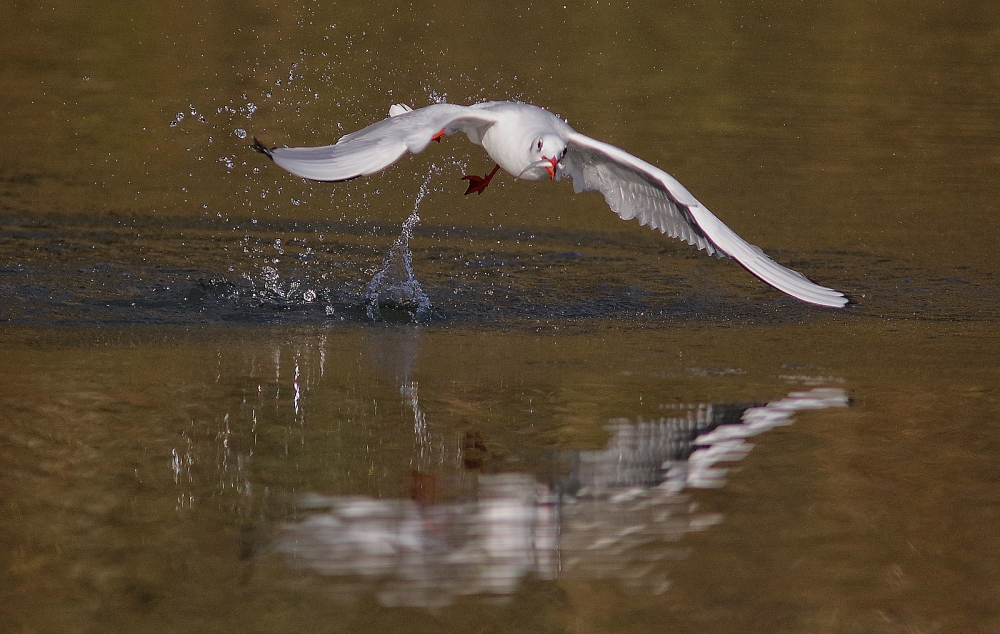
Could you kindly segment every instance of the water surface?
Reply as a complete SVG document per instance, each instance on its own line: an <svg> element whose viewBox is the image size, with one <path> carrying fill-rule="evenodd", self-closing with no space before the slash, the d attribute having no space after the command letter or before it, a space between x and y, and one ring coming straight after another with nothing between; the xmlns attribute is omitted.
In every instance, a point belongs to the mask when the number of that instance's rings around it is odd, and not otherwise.
<svg viewBox="0 0 1000 634"><path fill-rule="evenodd" d="M297 3L151 8L69 4L11 7L0 43L0 137L7 143L0 164L0 457L0 620L13 632L201 631L810 632L988 632L997 630L998 330L997 264L998 17L992 3L858 3L722 5L601 2L537 5L438 3L433 7ZM568 184L518 182L500 175L482 196L463 197L462 175L491 169L481 151L455 135L377 176L334 185L294 179L247 148L252 135L272 144L320 144L385 116L390 103L517 99L551 108L583 133L614 143L674 174L732 228L784 264L852 296L841 312L807 306L760 283L731 261L713 259L613 215L598 194L574 196Z"/></svg>

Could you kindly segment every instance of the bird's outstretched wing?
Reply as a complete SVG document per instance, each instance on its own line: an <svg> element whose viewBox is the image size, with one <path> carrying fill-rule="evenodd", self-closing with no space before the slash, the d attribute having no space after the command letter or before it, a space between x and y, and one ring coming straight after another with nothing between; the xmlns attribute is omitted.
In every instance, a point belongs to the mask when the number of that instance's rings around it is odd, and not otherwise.
<svg viewBox="0 0 1000 634"><path fill-rule="evenodd" d="M624 219L638 219L640 223L687 242L712 255L729 256L763 281L782 291L806 302L831 307L843 307L848 301L841 292L813 283L801 274L776 263L759 248L745 241L715 216L673 177L656 167L616 147L575 132L569 136L560 176L573 177L576 192L597 190L602 193L612 210Z"/></svg>
<svg viewBox="0 0 1000 634"><path fill-rule="evenodd" d="M320 181L341 181L371 174L383 170L398 160L407 152L418 153L424 150L431 141L442 133L451 134L457 131L465 132L477 143L486 129L496 121L487 110L452 104L435 104L412 111L407 106L395 105L390 110L390 117L342 137L332 146L289 148L285 147L267 148L255 140L254 149L266 154L279 166L300 177Z"/></svg>

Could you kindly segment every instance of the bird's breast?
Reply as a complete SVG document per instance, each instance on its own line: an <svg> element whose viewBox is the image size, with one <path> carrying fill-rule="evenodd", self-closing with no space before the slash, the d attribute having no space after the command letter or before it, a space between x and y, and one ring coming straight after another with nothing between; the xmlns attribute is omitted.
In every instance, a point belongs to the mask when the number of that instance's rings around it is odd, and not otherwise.
<svg viewBox="0 0 1000 634"><path fill-rule="evenodd" d="M524 140L522 131L508 125L506 126L498 123L490 127L482 137L482 146L493 160L504 170L516 177L529 165L530 161L528 150L530 146L530 140Z"/></svg>
<svg viewBox="0 0 1000 634"><path fill-rule="evenodd" d="M538 153L533 153L533 145L545 134L564 134L567 130L571 131L568 125L544 109L527 104L502 102L496 104L490 108L497 116L496 122L487 129L483 136L481 145L498 165L513 176L529 180L549 179L549 173L542 167L524 171L533 163L539 159Z"/></svg>

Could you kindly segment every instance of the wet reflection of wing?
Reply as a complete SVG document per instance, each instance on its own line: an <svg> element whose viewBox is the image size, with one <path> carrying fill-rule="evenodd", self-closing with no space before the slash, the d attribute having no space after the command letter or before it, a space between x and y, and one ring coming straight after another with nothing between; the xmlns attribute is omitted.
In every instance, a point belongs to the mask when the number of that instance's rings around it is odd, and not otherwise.
<svg viewBox="0 0 1000 634"><path fill-rule="evenodd" d="M564 168L560 174L573 177L575 191L600 191L613 211L626 220L635 218L642 224L683 240L712 255L728 255L763 281L803 301L830 307L843 307L848 301L839 291L815 284L799 273L778 264L769 258L760 248L746 242L715 216L675 179L664 171L616 147L574 132L568 138L567 152L563 160Z"/></svg>
<svg viewBox="0 0 1000 634"><path fill-rule="evenodd" d="M414 499L306 495L300 500L301 520L284 525L277 549L289 556L289 563L343 581L345 593L373 589L382 604L420 606L447 605L463 594L511 595L527 575L542 579L613 579L661 593L670 583L660 562L685 555L675 544L688 532L704 530L723 520L721 514L698 511L682 493L684 488L721 486L726 470L721 464L742 458L752 449L747 439L780 425L790 424L797 410L847 406L844 390L818 388L760 406L702 404L676 407L671 415L654 420L615 419L609 429L613 436L604 450L565 452L570 473L543 483L528 473L478 474L474 498L443 501L433 499L434 475L413 474Z"/></svg>
<svg viewBox="0 0 1000 634"><path fill-rule="evenodd" d="M741 460L754 446L745 440L774 428L792 424L794 413L803 410L817 410L848 406L849 400L843 390L836 388L816 388L808 391L791 392L787 397L759 406L745 409L738 424L723 424L697 436L692 443L698 447L684 462L683 471L686 486L697 488L714 488L722 486L727 469L716 465L720 463Z"/></svg>
<svg viewBox="0 0 1000 634"><path fill-rule="evenodd" d="M481 138L481 131L493 124L495 120L486 110L451 104L435 104L415 110L395 106L390 110L391 116L339 139L336 144L318 147L276 148L269 149L257 142L253 147L273 159L275 163L297 176L320 181L342 181L378 172L399 160L406 152L419 153L443 130L447 135L457 131L472 132L476 139Z"/></svg>

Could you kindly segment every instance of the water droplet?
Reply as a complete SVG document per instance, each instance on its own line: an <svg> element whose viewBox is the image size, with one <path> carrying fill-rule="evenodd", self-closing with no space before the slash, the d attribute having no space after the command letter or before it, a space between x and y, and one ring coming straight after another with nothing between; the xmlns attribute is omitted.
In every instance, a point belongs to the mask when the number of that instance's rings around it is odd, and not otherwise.
<svg viewBox="0 0 1000 634"><path fill-rule="evenodd" d="M247 137L247 133L244 129L240 128L234 129L234 133L238 138L243 139Z"/></svg>

